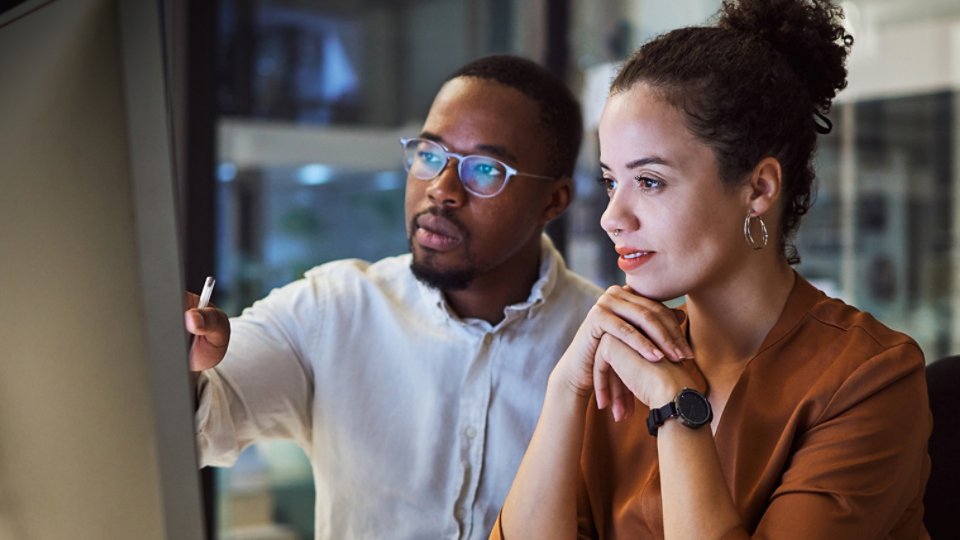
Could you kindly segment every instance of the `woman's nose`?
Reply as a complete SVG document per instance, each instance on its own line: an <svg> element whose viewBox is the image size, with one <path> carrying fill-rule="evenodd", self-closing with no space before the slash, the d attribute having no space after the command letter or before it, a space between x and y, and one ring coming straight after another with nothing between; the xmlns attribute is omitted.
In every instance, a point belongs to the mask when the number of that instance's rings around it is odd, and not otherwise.
<svg viewBox="0 0 960 540"><path fill-rule="evenodd" d="M621 191L615 191L611 197L606 208L601 216L600 223L602 229L612 236L619 236L622 232L636 230L639 226L639 220L635 213L628 203L627 197Z"/></svg>

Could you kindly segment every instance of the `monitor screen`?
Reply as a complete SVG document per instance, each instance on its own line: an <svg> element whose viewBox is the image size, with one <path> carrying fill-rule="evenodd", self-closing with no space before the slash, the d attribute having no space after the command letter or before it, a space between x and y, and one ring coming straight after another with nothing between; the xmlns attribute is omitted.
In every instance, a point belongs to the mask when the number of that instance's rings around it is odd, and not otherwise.
<svg viewBox="0 0 960 540"><path fill-rule="evenodd" d="M203 530L183 321L182 269L179 258L173 169L164 82L158 2L146 0L32 0L0 4L0 271L0 539L202 538Z"/></svg>

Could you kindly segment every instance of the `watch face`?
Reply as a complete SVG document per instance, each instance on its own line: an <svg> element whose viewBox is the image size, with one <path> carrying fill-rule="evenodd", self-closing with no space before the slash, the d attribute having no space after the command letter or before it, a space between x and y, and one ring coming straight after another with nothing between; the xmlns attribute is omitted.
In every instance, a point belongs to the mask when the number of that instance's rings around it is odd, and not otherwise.
<svg viewBox="0 0 960 540"><path fill-rule="evenodd" d="M703 425L712 419L712 411L709 403L704 396L695 391L689 390L685 390L679 394L676 400L677 407L680 417L695 426Z"/></svg>

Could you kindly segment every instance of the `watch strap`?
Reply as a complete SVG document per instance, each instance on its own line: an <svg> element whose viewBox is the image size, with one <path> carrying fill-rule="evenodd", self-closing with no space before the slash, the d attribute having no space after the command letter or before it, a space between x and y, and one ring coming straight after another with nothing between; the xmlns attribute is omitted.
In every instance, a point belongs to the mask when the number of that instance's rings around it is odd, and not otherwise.
<svg viewBox="0 0 960 540"><path fill-rule="evenodd" d="M659 408L652 408L647 418L647 423L648 431L652 436L656 437L658 432L659 427L663 425L667 419L678 415L675 403L672 401Z"/></svg>
<svg viewBox="0 0 960 540"><path fill-rule="evenodd" d="M705 396L697 390L689 388L683 388L672 401L659 408L651 409L647 419L648 432L653 436L657 436L658 430L669 418L677 417L681 424L692 429L697 429L709 423L713 417L711 405ZM691 404L689 400L692 396L702 407L690 409Z"/></svg>

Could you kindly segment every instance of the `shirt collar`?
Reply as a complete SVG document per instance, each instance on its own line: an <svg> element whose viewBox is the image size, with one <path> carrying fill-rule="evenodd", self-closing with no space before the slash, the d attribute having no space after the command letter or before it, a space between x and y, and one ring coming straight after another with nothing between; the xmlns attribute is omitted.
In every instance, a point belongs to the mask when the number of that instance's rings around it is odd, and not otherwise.
<svg viewBox="0 0 960 540"><path fill-rule="evenodd" d="M504 310L505 318L495 328L500 328L505 324L522 316L532 317L537 308L539 308L555 289L560 274L565 268L565 263L562 256L546 234L541 234L541 254L538 279L532 286L530 294L526 300L522 302L506 306ZM444 296L438 289L426 285L418 281L417 282L424 300L437 307L438 317L442 320L459 322L472 325L479 324L486 329L494 328L486 322L471 319L461 320L449 305Z"/></svg>
<svg viewBox="0 0 960 540"><path fill-rule="evenodd" d="M825 299L825 294L810 283L794 270L795 280L794 285L787 299L779 319L768 333L757 352L757 356L779 341L793 330L816 303Z"/></svg>
<svg viewBox="0 0 960 540"><path fill-rule="evenodd" d="M765 337L756 354L758 356L764 351L776 343L793 330L816 303L826 298L825 294L814 286L794 270L795 281L781 313L777 321ZM681 328L689 341L689 322L686 303L678 308L683 314L681 322Z"/></svg>
<svg viewBox="0 0 960 540"><path fill-rule="evenodd" d="M565 264L561 255L551 240L546 234L541 234L541 256L538 279L531 288L531 293L526 301L505 307L506 311L523 311L542 304L555 288L559 272L565 268Z"/></svg>

